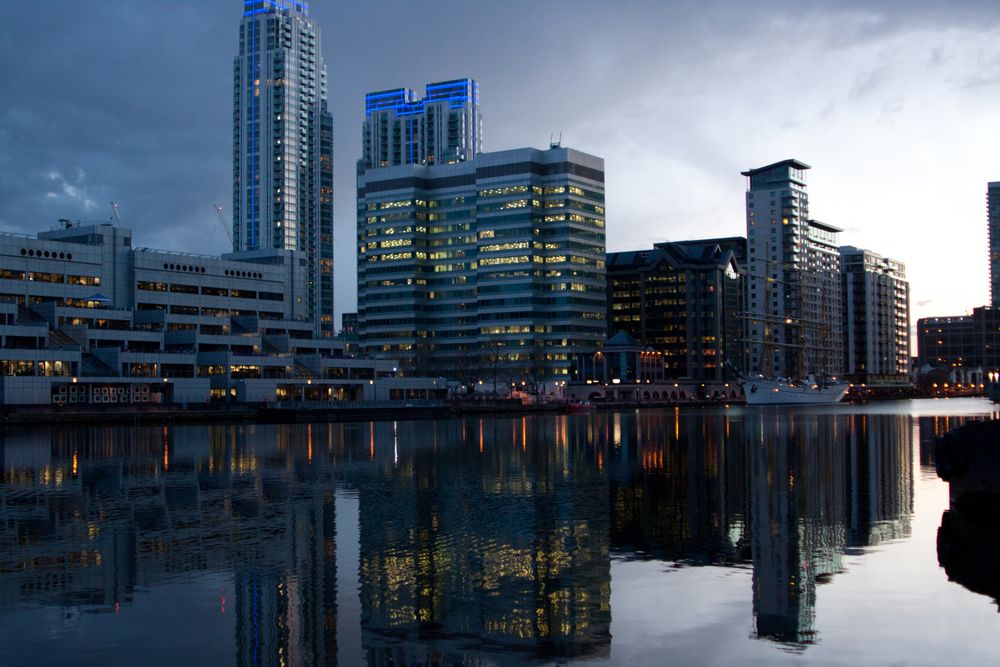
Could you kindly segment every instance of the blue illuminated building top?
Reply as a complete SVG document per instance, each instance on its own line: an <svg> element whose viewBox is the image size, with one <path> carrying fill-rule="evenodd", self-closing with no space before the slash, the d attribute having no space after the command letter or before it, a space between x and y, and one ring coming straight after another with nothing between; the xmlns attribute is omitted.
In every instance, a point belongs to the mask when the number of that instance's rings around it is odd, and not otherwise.
<svg viewBox="0 0 1000 667"><path fill-rule="evenodd" d="M395 89L370 93L365 95L365 108L366 116L375 111L393 109L398 117L424 113L426 104L442 101L449 101L451 109L457 109L470 100L475 107L479 104L479 86L473 79L463 79L427 84L425 91L425 98L418 100L414 99L414 92L406 88Z"/></svg>
<svg viewBox="0 0 1000 667"><path fill-rule="evenodd" d="M297 0L244 0L244 16L250 16L262 13L270 13L282 10L290 10L304 14L308 14L308 3Z"/></svg>

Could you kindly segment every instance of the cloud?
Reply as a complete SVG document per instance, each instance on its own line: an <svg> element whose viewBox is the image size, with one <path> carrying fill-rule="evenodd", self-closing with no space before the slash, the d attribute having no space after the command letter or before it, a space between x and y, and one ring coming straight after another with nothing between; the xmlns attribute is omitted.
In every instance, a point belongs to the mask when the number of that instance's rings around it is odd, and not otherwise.
<svg viewBox="0 0 1000 667"><path fill-rule="evenodd" d="M938 253L959 255L982 240L982 192L986 180L998 180L991 158L1000 152L994 130L1000 78L1000 4L965 0L950 2L766 0L751 13L735 1L659 2L651 0L476 3L385 0L374 3L312 3L312 13L321 27L335 129L336 298L339 310L354 309L355 234L354 163L359 155L364 92L468 75L480 80L487 151L546 143L551 131L564 131L564 144L600 155L607 161L609 247L646 247L651 240L744 233L742 169L791 156L810 162L810 213L851 230L842 240L906 260L916 293L929 309L963 294L969 308L985 298L985 264L966 263L941 279L923 240L947 223L950 234L935 245ZM51 0L45 3L0 3L0 79L11 94L0 97L0 229L36 233L61 217L107 219L114 199L140 245L211 253L227 249L211 208L217 202L232 210L232 62L237 46L241 3L186 0L138 5ZM439 34L441 25L457 26L444 39L413 37ZM377 41L358 27L379 25ZM935 187L919 187L931 173Z"/></svg>
<svg viewBox="0 0 1000 667"><path fill-rule="evenodd" d="M45 195L45 199L55 199L66 198L82 207L84 211L88 212L96 208L96 203L86 192L83 186L85 178L85 173L82 168L76 168L76 175L75 184L68 181L57 171L50 171L47 175L48 179L53 182L57 187L57 191L48 191Z"/></svg>
<svg viewBox="0 0 1000 667"><path fill-rule="evenodd" d="M886 63L861 74L857 77L849 93L850 97L855 100L868 97L876 93L881 92L890 81L892 76L890 68Z"/></svg>

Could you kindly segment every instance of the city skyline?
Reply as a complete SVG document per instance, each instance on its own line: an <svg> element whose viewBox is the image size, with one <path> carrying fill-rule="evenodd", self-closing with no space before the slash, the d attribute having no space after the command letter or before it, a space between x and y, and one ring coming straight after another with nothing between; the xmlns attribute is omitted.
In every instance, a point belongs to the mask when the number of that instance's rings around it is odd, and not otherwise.
<svg viewBox="0 0 1000 667"><path fill-rule="evenodd" d="M1000 95L996 80L1000 52L994 45L1000 10L968 2L939 11L927 5L849 3L836 10L778 2L757 16L745 18L726 3L713 3L695 13L657 5L575 5L573 14L554 4L534 12L537 20L525 26L514 6L473 9L450 5L418 10L404 3L361 8L313 2L310 14L324 31L335 136L337 307L340 312L354 310L353 163L360 157L365 92L469 75L481 82L486 152L524 145L544 147L551 133L562 131L565 143L607 159L609 252L645 247L657 242L742 233L744 180L739 171L790 157L812 163L809 186L814 217L845 229L840 241L905 261L913 295L913 322L926 315L958 315L989 301L985 184L1000 178L1000 166L988 164L999 140L990 138L990 113ZM9 6L0 11L5 82L19 92L0 107L0 230L31 233L53 226L59 218L110 219L110 200L120 201L123 220L147 246L222 253L229 244L214 221L213 204L231 202L231 70L241 6L234 1L211 6L177 2L138 10L59 3L43 7ZM412 46L411 36L445 18L474 29L457 32L447 46ZM382 48L371 54L361 31L353 29L383 14L406 19L382 24ZM551 36L578 29L591 38L568 44ZM36 39L31 26L45 26L46 40ZM771 46L779 34L785 51Z"/></svg>

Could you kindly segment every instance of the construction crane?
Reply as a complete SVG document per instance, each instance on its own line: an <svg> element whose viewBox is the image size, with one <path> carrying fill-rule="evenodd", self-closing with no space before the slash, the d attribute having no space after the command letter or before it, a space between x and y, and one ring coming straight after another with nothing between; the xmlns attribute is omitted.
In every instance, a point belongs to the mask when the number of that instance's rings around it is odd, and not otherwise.
<svg viewBox="0 0 1000 667"><path fill-rule="evenodd" d="M215 204L214 207L218 217L219 222L231 245L233 242L233 237L231 228L225 217L222 207L218 204Z"/></svg>
<svg viewBox="0 0 1000 667"><path fill-rule="evenodd" d="M119 212L119 206L118 202L114 201L110 201L110 203L113 213L114 222L117 226L121 226L121 222Z"/></svg>

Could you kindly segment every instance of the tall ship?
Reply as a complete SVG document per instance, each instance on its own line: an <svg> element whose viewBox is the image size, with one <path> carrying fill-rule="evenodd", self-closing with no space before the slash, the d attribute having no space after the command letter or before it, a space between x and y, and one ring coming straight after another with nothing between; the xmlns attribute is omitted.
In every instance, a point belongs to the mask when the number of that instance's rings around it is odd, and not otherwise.
<svg viewBox="0 0 1000 667"><path fill-rule="evenodd" d="M850 387L849 383L831 380L819 379L810 374L805 380L795 380L783 378L766 378L762 376L745 376L740 379L747 405L782 405L805 404L833 404L841 401Z"/></svg>
<svg viewBox="0 0 1000 667"><path fill-rule="evenodd" d="M767 312L744 312L748 330L747 343L758 348L761 365L771 366L776 354L782 357L789 377L744 374L737 372L738 381L742 387L747 405L835 404L843 399L851 385L823 371L823 366L831 360L823 348L829 346L831 323L822 319L822 312L840 304L813 304L811 317L806 314L805 293L824 294L822 281L825 277L818 271L796 271L784 271L793 275L791 280L777 277L777 271L772 275L748 272L748 277L760 281L763 290L761 303L770 305L776 296L787 303L786 309L779 314ZM776 263L769 256L765 249L765 257L760 262L767 266ZM809 225L824 229L836 229L810 220ZM775 289L779 290L777 296L771 292ZM755 261L749 260L748 265L753 266Z"/></svg>

